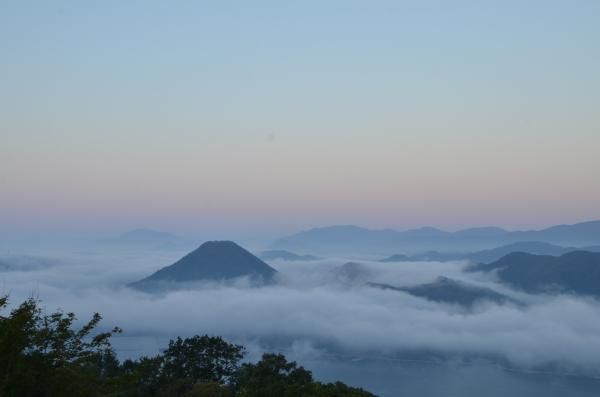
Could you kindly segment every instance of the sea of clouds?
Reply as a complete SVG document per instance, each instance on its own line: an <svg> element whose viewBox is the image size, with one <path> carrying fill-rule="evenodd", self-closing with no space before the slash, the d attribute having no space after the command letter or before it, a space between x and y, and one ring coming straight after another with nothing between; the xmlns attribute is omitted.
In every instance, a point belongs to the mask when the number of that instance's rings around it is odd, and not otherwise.
<svg viewBox="0 0 600 397"><path fill-rule="evenodd" d="M229 284L207 283L161 295L151 295L127 288L126 284L144 277L163 266L173 263L184 253L177 252L146 253L124 252L49 252L27 255L27 260L17 259L20 255L2 256L0 260L17 264L13 268L0 272L0 293L9 294L12 305L32 296L39 298L47 311L60 310L75 312L82 323L94 312L102 313L107 328L117 325L126 331L114 343L121 357L155 353L172 337L206 333L220 335L247 344L251 352L261 350L261 346L292 349L296 356L312 358L328 354L338 354L350 357L403 357L425 352L452 357L493 357L518 368L533 369L550 365L560 371L598 375L600 364L600 305L594 300L570 296L533 296L513 291L497 283L490 276L462 271L466 264L457 262L384 263L350 258L334 258L309 262L275 262L270 264L279 271L277 284L256 288L242 280ZM522 305L482 303L470 309L456 305L432 302L398 291L377 289L364 284L369 281L405 286L431 282L441 275L494 289L526 303ZM17 269L20 262L28 265L21 270ZM343 267L350 260L358 264ZM41 265L34 266L37 257Z"/></svg>
<svg viewBox="0 0 600 397"><path fill-rule="evenodd" d="M466 263L452 262L383 263L362 258L332 258L307 262L270 262L278 271L276 284L255 288L245 279L227 283L198 283L186 289L159 295L151 295L127 288L126 284L143 278L182 257L187 252L167 251L140 252L102 249L93 250L31 250L0 255L0 294L9 294L12 306L30 297L38 298L47 312L59 310L75 312L82 324L95 312L101 312L105 331L118 324L125 332L112 340L120 359L155 354L174 337L201 334L221 335L246 347L248 360L257 360L264 351L280 351L314 371L316 378L327 381L339 380L371 390L383 397L413 396L466 396L471 395L504 396L506 391L515 396L594 396L600 389L600 307L596 300L571 296L528 295L501 285L492 276L464 271ZM406 286L432 282L440 275L495 290L524 303L525 305L482 303L470 308L428 301L402 292L369 287L367 282Z"/></svg>

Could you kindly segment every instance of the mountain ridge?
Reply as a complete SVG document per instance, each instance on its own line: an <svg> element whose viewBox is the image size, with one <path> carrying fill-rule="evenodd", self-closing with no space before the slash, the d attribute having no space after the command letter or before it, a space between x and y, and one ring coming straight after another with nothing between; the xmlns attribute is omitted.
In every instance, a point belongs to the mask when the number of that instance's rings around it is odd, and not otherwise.
<svg viewBox="0 0 600 397"><path fill-rule="evenodd" d="M307 254L298 254L285 250L268 250L262 252L259 257L263 260L267 261L272 260L297 261L313 261L321 259L315 256Z"/></svg>
<svg viewBox="0 0 600 397"><path fill-rule="evenodd" d="M548 255L557 256L573 251L582 250L596 252L600 251L600 247L594 246L580 248L572 247L564 247L548 243L536 241L521 241L493 248L467 253L444 253L436 251L429 251L415 255L395 254L381 260L379 262L403 262L436 261L442 262L453 261L468 261L474 263L486 263L495 261L512 252L522 252L541 255Z"/></svg>
<svg viewBox="0 0 600 397"><path fill-rule="evenodd" d="M370 229L352 225L341 225L313 228L278 239L271 245L271 249L281 249L293 251L305 251L317 254L392 254L404 251L415 253L434 249L452 252L460 252L489 249L502 245L523 241L533 241L579 247L596 245L600 244L600 221L595 220L568 225L558 225L536 230L511 231L492 226L462 229L454 232L428 227L401 231L390 229Z"/></svg>
<svg viewBox="0 0 600 397"><path fill-rule="evenodd" d="M600 252L572 251L559 256L537 255L520 252L511 253L492 263L470 266L469 271L494 272L501 282L529 293L570 293L600 298Z"/></svg>
<svg viewBox="0 0 600 397"><path fill-rule="evenodd" d="M434 302L454 304L470 307L474 306L477 302L488 301L499 304L508 303L520 304L518 302L489 288L482 287L446 277L439 277L432 282L413 286L401 287L396 287L388 284L376 283L366 283L371 287L408 293L408 294Z"/></svg>

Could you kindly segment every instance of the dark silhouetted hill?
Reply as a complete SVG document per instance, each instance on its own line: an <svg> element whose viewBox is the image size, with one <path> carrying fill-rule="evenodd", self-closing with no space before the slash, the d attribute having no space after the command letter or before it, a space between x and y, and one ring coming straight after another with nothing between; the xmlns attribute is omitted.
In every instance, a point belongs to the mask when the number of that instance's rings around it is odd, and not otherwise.
<svg viewBox="0 0 600 397"><path fill-rule="evenodd" d="M442 262L458 260L464 260L468 254L461 254L443 253L435 251L429 251L422 253L413 255L409 255L397 254L390 256L379 261L382 262L427 262L431 261Z"/></svg>
<svg viewBox="0 0 600 397"><path fill-rule="evenodd" d="M487 263L495 261L512 252L524 252L534 254L558 256L578 249L571 247L564 247L542 242L517 242L498 247L479 251L471 253L443 253L435 251L429 251L421 254L411 255L396 254L382 260L380 262L404 262L427 261L438 261L442 262L449 261L465 260L475 263Z"/></svg>
<svg viewBox="0 0 600 397"><path fill-rule="evenodd" d="M272 260L298 261L312 261L320 259L318 257L310 255L300 255L284 250L268 250L270 251L265 251L261 253L260 258L267 261Z"/></svg>
<svg viewBox="0 0 600 397"><path fill-rule="evenodd" d="M412 258L414 258L417 256L412 256L401 254L395 254L380 260L380 262L407 262L416 261Z"/></svg>
<svg viewBox="0 0 600 397"><path fill-rule="evenodd" d="M531 293L552 292L563 292L600 297L600 253L584 251L573 251L560 256L538 255L517 252L509 254L494 262L487 264L480 264L472 267L471 270L480 271L495 271L501 281L514 287Z"/></svg>
<svg viewBox="0 0 600 397"><path fill-rule="evenodd" d="M256 281L265 282L270 281L277 271L273 268L232 241L211 241L205 243L173 264L159 270L147 278L131 284L129 286L140 289L147 290L159 289L168 284L174 287L179 283L191 282L204 280L209 281L220 281L229 280L241 277L248 277Z"/></svg>
<svg viewBox="0 0 600 397"><path fill-rule="evenodd" d="M517 302L506 296L491 289L472 285L456 280L444 277L440 277L431 283L407 287L395 287L387 284L373 283L368 283L370 286L379 288L405 292L414 296L441 303L457 304L467 306L471 306L480 301L489 301L499 303Z"/></svg>
<svg viewBox="0 0 600 397"><path fill-rule="evenodd" d="M569 247L565 247L537 241L527 241L525 242L518 242L491 249L487 250L484 250L468 255L468 259L473 262L480 263L486 263L495 261L513 252L522 252L539 255L547 255L558 256L574 250L576 248Z"/></svg>

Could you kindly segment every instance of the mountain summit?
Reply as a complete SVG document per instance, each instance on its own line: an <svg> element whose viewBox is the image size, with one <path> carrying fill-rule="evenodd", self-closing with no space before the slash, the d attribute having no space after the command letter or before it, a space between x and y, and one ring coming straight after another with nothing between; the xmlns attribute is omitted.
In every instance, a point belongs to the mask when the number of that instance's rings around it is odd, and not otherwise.
<svg viewBox="0 0 600 397"><path fill-rule="evenodd" d="M231 241L210 241L205 243L173 264L159 270L148 277L128 285L132 287L144 290L159 290L169 286L177 288L177 283L182 283L202 280L213 281L219 281L228 280L240 277L247 277L259 282L269 281L277 271L243 248Z"/></svg>

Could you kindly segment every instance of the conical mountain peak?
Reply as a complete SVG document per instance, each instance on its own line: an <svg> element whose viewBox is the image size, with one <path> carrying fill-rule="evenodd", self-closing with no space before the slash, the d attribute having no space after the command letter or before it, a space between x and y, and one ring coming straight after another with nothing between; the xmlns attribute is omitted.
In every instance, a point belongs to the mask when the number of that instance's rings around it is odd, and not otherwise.
<svg viewBox="0 0 600 397"><path fill-rule="evenodd" d="M248 277L259 280L266 281L270 280L276 272L273 268L237 244L231 241L208 241L173 264L163 268L146 278L130 285L142 289L152 289L157 284L190 282L203 280L212 281L219 281L228 280L240 277Z"/></svg>

